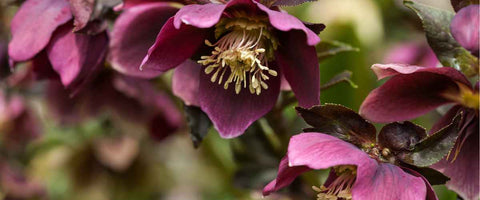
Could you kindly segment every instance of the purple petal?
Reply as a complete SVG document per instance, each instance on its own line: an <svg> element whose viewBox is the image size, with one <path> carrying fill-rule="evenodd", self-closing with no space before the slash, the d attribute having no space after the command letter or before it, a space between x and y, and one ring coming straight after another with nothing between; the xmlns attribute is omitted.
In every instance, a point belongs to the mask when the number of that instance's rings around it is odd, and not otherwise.
<svg viewBox="0 0 480 200"><path fill-rule="evenodd" d="M48 59L48 56L45 50L43 51L42 51L33 58L31 64L34 78L38 80L49 79L59 80L60 78L58 74L54 71Z"/></svg>
<svg viewBox="0 0 480 200"><path fill-rule="evenodd" d="M70 4L71 11L74 17L74 31L77 31L84 28L87 24L88 23L93 12L94 7L95 5L95 1L93 0L69 0Z"/></svg>
<svg viewBox="0 0 480 200"><path fill-rule="evenodd" d="M306 40L302 39L298 40L297 37L296 43L303 43L304 40L310 46L314 46L320 42L320 39L318 35L304 25L304 23L295 17L285 12L276 11L268 8L262 4L258 2L254 1L255 4L257 4L258 8L265 12L269 17L270 22L272 26L281 31L285 32L289 32L293 30L298 30L303 31L306 37Z"/></svg>
<svg viewBox="0 0 480 200"><path fill-rule="evenodd" d="M158 35L154 44L149 48L147 56L142 60L141 69L162 71L166 71L179 65L192 56L203 43L209 30L205 29L201 29L188 25L184 25L177 29L173 25L174 20L172 16L165 24Z"/></svg>
<svg viewBox="0 0 480 200"><path fill-rule="evenodd" d="M414 175L414 176L422 178L422 179L424 182L427 189L427 198L426 196L425 200L438 200L438 198L433 188L426 178L424 177L419 173L411 169L402 167L402 169L410 174Z"/></svg>
<svg viewBox="0 0 480 200"><path fill-rule="evenodd" d="M248 126L271 110L275 104L280 91L280 74L276 77L272 77L265 83L268 85L268 89L262 90L261 95L251 94L248 88L242 88L239 94L235 94L234 83L230 84L229 90L224 89L223 84L212 83L210 80L211 76L206 74L202 71L200 76L199 93L199 100L201 108L209 117L212 121L216 129L223 138L231 138L239 136L245 131ZM229 73L225 73L225 77L228 77Z"/></svg>
<svg viewBox="0 0 480 200"><path fill-rule="evenodd" d="M182 99L185 104L188 105L200 106L198 93L199 91L200 78L202 66L198 64L191 60L187 60L176 68L173 75L172 82L172 90L173 94Z"/></svg>
<svg viewBox="0 0 480 200"><path fill-rule="evenodd" d="M46 47L54 31L61 25L69 21L72 17L70 10L69 3L65 0L30 0L23 3L21 7L12 20L11 25L12 39L9 45L9 54L11 59L15 61L25 61L32 58L43 49Z"/></svg>
<svg viewBox="0 0 480 200"><path fill-rule="evenodd" d="M479 56L479 38L480 32L479 34L480 20L480 12L479 14L480 5L470 5L460 10L451 21L450 29L453 36L460 44L462 46L473 53L475 56Z"/></svg>
<svg viewBox="0 0 480 200"><path fill-rule="evenodd" d="M421 66L430 67L436 67L439 62L435 54L431 48L425 43L411 42L409 43L401 44L397 45L389 51L385 57L384 62L387 63L402 63Z"/></svg>
<svg viewBox="0 0 480 200"><path fill-rule="evenodd" d="M72 88L79 86L84 83L84 81L91 77L94 72L98 71L99 67L102 63L105 56L108 43L108 39L106 33L99 34L94 36L73 33L71 25L66 25L59 28L52 37L52 41L47 48L47 53L53 68L59 75L64 86Z"/></svg>
<svg viewBox="0 0 480 200"><path fill-rule="evenodd" d="M243 1L249 1L247 0L231 0L227 5L223 4L210 3L201 5L196 4L192 5L188 5L181 8L177 13L174 18L174 25L176 29L180 29L182 23L186 25L190 25L199 28L209 28L214 26L220 19L225 8L229 7L233 5L236 5Z"/></svg>
<svg viewBox="0 0 480 200"><path fill-rule="evenodd" d="M183 0L124 0L122 4L117 8L115 8L115 10L128 9L137 6L145 4L154 3L165 2L172 2L185 3L185 1Z"/></svg>
<svg viewBox="0 0 480 200"><path fill-rule="evenodd" d="M473 121L473 123L466 130L468 136L462 146L459 153L453 163L443 158L439 163L433 165L432 168L436 169L443 173L447 176L452 179L445 184L450 189L456 192L465 199L472 200L477 200L479 197L479 187L480 189L479 180L479 131L478 118Z"/></svg>
<svg viewBox="0 0 480 200"><path fill-rule="evenodd" d="M295 94L300 106L305 107L310 107L314 105L318 105L320 102L320 79L318 59L315 48L304 43L298 42L299 38L304 38L303 32L293 31L292 32L280 34L282 43L276 53L276 62L281 68L285 77Z"/></svg>
<svg viewBox="0 0 480 200"><path fill-rule="evenodd" d="M159 75L161 72L147 68L142 71L139 68L142 62L142 60L147 54L149 48L155 41L156 37L164 23L172 16L173 16L178 9L171 6L167 3L147 3L127 9L117 18L111 35L110 52L109 60L110 60L112 67L118 71L127 75L147 78L151 78Z"/></svg>
<svg viewBox="0 0 480 200"><path fill-rule="evenodd" d="M449 78L455 75L454 73L459 73L454 69L450 68L425 68L411 74L399 75L393 77L378 88L372 91L363 102L360 109L360 114L371 121L378 122L387 122L409 120L424 114L441 105L454 102L444 97L444 93L457 93L459 89L454 79ZM446 76L435 72L451 73ZM428 69L432 69L436 71L432 72Z"/></svg>
<svg viewBox="0 0 480 200"><path fill-rule="evenodd" d="M312 170L307 167L303 166L289 167L288 164L288 156L285 156L281 161L279 165L279 169L276 178L263 188L263 196L267 196L273 192L280 190L282 188L287 186L293 182L295 178L303 173Z"/></svg>
<svg viewBox="0 0 480 200"><path fill-rule="evenodd" d="M467 78L459 71L449 67L443 67L437 68L417 66L413 65L399 64L374 64L371 68L377 76L379 80L396 75L405 74L411 74L421 72L426 72L446 76L455 81L462 83L466 86L470 87L471 85Z"/></svg>
<svg viewBox="0 0 480 200"><path fill-rule="evenodd" d="M364 152L359 149L355 146L330 135L319 133L315 133L302 133L291 137L288 149L289 166L306 166L312 169L326 169L330 167L341 165L353 165L358 166L359 173L362 169L371 167L375 168L377 162L372 159Z"/></svg>
<svg viewBox="0 0 480 200"><path fill-rule="evenodd" d="M401 168L391 164L383 163L378 165L375 173L368 176L363 177L363 179L358 179L360 174L357 175L357 179L352 189L352 199L387 200L385 199L394 200L414 200L425 199L427 194L426 186L422 178L411 175L403 171Z"/></svg>

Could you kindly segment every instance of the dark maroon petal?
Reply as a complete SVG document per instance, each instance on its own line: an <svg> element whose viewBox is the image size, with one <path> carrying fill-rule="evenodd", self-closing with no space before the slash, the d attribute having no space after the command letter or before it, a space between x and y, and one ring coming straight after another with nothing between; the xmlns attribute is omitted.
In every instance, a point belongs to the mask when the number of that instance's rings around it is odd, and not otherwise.
<svg viewBox="0 0 480 200"><path fill-rule="evenodd" d="M202 72L201 68L203 67L191 60L187 60L176 68L173 75L172 82L172 91L177 97L181 98L186 105L200 106L199 99L199 94L200 76Z"/></svg>
<svg viewBox="0 0 480 200"><path fill-rule="evenodd" d="M59 81L49 81L46 88L46 101L49 113L56 121L62 124L70 124L77 123L83 120L91 115L93 109L82 107L86 105L82 102L81 95L76 95L74 98L70 97L70 94L63 86ZM93 93L97 91L88 91ZM100 102L96 102L96 104L101 104ZM83 112L78 112L83 109Z"/></svg>
<svg viewBox="0 0 480 200"><path fill-rule="evenodd" d="M188 5L181 8L177 13L174 18L174 24L175 28L179 29L181 27L182 23L186 25L190 25L199 28L209 28L214 26L220 19L225 8L234 5L238 4L238 2L246 1L248 0L231 0L227 5L223 4L210 3L201 5L196 4L192 5Z"/></svg>
<svg viewBox="0 0 480 200"><path fill-rule="evenodd" d="M10 58L14 61L25 61L32 58L43 49L46 47L53 33L57 28L59 26L67 22L72 18L68 1L66 0L30 0L23 3L21 7L12 20L11 25L12 39L9 45L9 52Z"/></svg>
<svg viewBox="0 0 480 200"><path fill-rule="evenodd" d="M458 92L458 87L453 80L446 76L428 72L417 72L412 74L398 75L393 77L378 88L372 91L363 102L360 109L360 114L371 121L378 122L387 122L409 120L424 114L433 109L444 104L453 102L442 95L447 92ZM451 69L449 68L438 68L441 69Z"/></svg>
<svg viewBox="0 0 480 200"><path fill-rule="evenodd" d="M419 173L411 169L402 167L403 170L417 177L418 177L422 178L424 182L427 189L427 198L426 196L425 200L438 200L438 198L433 188L426 178Z"/></svg>
<svg viewBox="0 0 480 200"><path fill-rule="evenodd" d="M448 112L437 121L430 130L429 133L430 134L436 133L436 132L450 124L451 124L454 118L457 114L460 109L462 109L462 106L460 105L455 105L455 106L448 110Z"/></svg>
<svg viewBox="0 0 480 200"><path fill-rule="evenodd" d="M147 56L142 60L141 69L150 70L166 71L179 65L192 56L203 43L209 30L205 29L201 29L187 25L183 25L177 29L173 24L174 20L172 16L165 24L158 35L154 44L149 48Z"/></svg>
<svg viewBox="0 0 480 200"><path fill-rule="evenodd" d="M467 87L471 87L471 84L465 76L459 71L449 67L442 67L436 68L402 64L374 64L371 68L377 76L379 80L380 79L396 75L407 74L412 74L420 72L426 72L441 75L448 77L453 81L456 81L462 83Z"/></svg>
<svg viewBox="0 0 480 200"><path fill-rule="evenodd" d="M312 169L325 169L340 165L354 165L359 167L358 171L362 173L372 169L376 169L376 161L370 158L367 154L351 144L337 138L336 137L321 133L313 133L302 133L291 137L288 149L289 166L306 166Z"/></svg>
<svg viewBox="0 0 480 200"><path fill-rule="evenodd" d="M374 173L364 177L362 179L358 179L359 173L352 189L352 199L372 199L411 200L422 200L426 198L427 194L427 188L422 178L411 175L403 171L401 168L391 164L383 163L378 165L378 166Z"/></svg>
<svg viewBox="0 0 480 200"><path fill-rule="evenodd" d="M43 51L42 51L34 57L31 63L34 78L38 80L49 79L59 80L60 78L58 74L53 69L48 58L48 56L45 50Z"/></svg>
<svg viewBox="0 0 480 200"><path fill-rule="evenodd" d="M203 67L200 73L199 96L199 100L201 108L209 117L212 121L216 129L223 138L232 138L241 135L250 125L252 123L264 115L274 107L280 91L280 76L272 77L265 83L268 85L268 89L262 90L261 95L251 94L248 88L242 88L239 94L235 93L234 83L230 84L229 90L224 89L223 84L213 83L210 81L211 75L206 75L203 71ZM228 77L229 73L228 71L224 77Z"/></svg>
<svg viewBox="0 0 480 200"><path fill-rule="evenodd" d="M143 59L147 54L149 48L155 41L156 37L163 25L178 9L173 7L167 3L146 3L125 10L117 19L111 34L110 51L109 59L113 68L122 73L127 75L148 78L158 76L162 72L145 68L141 72L139 68Z"/></svg>
<svg viewBox="0 0 480 200"><path fill-rule="evenodd" d="M453 190L459 194L464 199L475 200L479 198L479 187L480 189L479 180L479 134L478 117L475 122L467 128L466 132L470 132L468 138L466 138L465 142L461 148L459 153L453 163L451 162L454 152L451 153L449 161L443 159L438 163L432 166L432 168L436 169L443 173L452 179L445 184L449 189Z"/></svg>
<svg viewBox="0 0 480 200"><path fill-rule="evenodd" d="M286 32L290 32L295 30L302 31L305 37L302 37L302 39L297 38L296 42L299 43L304 44L304 40L309 46L314 46L320 42L319 36L314 32L305 26L304 23L295 17L285 12L278 11L268 8L262 4L258 2L254 1L258 8L265 12L269 17L270 22L272 26L281 31Z"/></svg>
<svg viewBox="0 0 480 200"><path fill-rule="evenodd" d="M93 11L95 5L95 1L91 0L69 0L70 4L71 11L74 17L74 31L76 31L82 29L86 26L89 21Z"/></svg>
<svg viewBox="0 0 480 200"><path fill-rule="evenodd" d="M264 187L262 192L264 196L266 196L287 186L293 182L295 178L303 173L312 170L307 167L303 166L289 167L288 164L288 156L285 156L281 161L279 165L279 169L277 174L277 178L272 181L267 185Z"/></svg>
<svg viewBox="0 0 480 200"><path fill-rule="evenodd" d="M122 5L117 8L116 9L116 10L121 9L128 9L137 6L145 4L153 3L166 2L172 2L185 3L185 1L183 0L124 0Z"/></svg>
<svg viewBox="0 0 480 200"><path fill-rule="evenodd" d="M103 62L108 44L108 39L106 33L103 33L93 36L81 34L76 34L72 32L72 26L68 24L61 27L54 33L52 40L47 49L48 56L53 68L59 75L64 86L71 88L76 88L81 85L95 73Z"/></svg>
<svg viewBox="0 0 480 200"><path fill-rule="evenodd" d="M461 9L455 16L452 20L450 28L453 36L463 47L472 52L475 56L479 56L479 38L480 32L479 34L480 20L480 12L479 14L480 5L471 5Z"/></svg>
<svg viewBox="0 0 480 200"><path fill-rule="evenodd" d="M282 44L276 52L276 62L282 70L283 74L290 85L298 100L301 107L310 107L314 105L318 105L320 102L320 81L319 66L316 52L314 47L306 45L306 43L298 42L299 38L304 38L305 36L300 31L291 31L291 32L279 34L282 42Z"/></svg>

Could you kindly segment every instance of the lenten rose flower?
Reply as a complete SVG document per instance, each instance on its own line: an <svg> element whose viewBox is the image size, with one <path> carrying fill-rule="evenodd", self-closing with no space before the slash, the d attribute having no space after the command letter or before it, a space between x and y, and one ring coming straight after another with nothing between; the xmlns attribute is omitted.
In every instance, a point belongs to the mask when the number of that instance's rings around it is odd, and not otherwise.
<svg viewBox="0 0 480 200"><path fill-rule="evenodd" d="M63 85L68 88L75 88L83 84L87 78L97 71L103 62L106 52L108 41L107 32L103 31L95 35L79 34L72 31L74 27L71 8L68 0L27 0L22 5L12 20L11 25L12 40L10 41L8 49L11 64L32 60L37 63L38 72L50 71L44 68L52 68L60 77Z"/></svg>
<svg viewBox="0 0 480 200"><path fill-rule="evenodd" d="M450 29L453 36L460 44L462 46L476 56L479 57L479 40L480 34L479 30L480 22L480 12L479 14L480 5L476 4L472 5L460 9L452 20L450 25Z"/></svg>
<svg viewBox="0 0 480 200"><path fill-rule="evenodd" d="M454 105L434 126L430 132L437 131L452 121L455 115L460 112L465 113L453 153L432 167L452 178L446 185L466 199L478 199L479 189L479 122L478 112L479 106L479 94L478 85L474 88L465 76L457 70L447 67L435 68L396 64L374 64L372 69L380 79L391 77L388 81L370 93L362 104L359 114L374 122L387 122L407 120L418 117L442 105Z"/></svg>
<svg viewBox="0 0 480 200"><path fill-rule="evenodd" d="M188 5L183 7L171 18L164 25L143 61L140 68L146 70L166 71L176 67L173 79L173 89L175 94L183 99L186 104L198 106L207 114L223 138L230 138L238 136L252 123L265 114L274 106L280 91L280 82L282 76L286 78L297 98L301 106L311 106L319 103L319 74L318 63L314 46L320 41L319 36L298 19L274 7L269 8L256 1L248 0L232 0L225 4L209 3L201 5ZM139 66L129 66L135 68Z"/></svg>
<svg viewBox="0 0 480 200"><path fill-rule="evenodd" d="M303 133L293 136L290 140L287 154L282 160L279 167L277 178L268 184L263 190L263 194L267 195L289 185L296 177L307 171L332 168L330 175L324 185L320 187L313 187L314 190L318 192L317 199L322 200L332 199L379 200L383 199L400 200L408 200L437 199L429 183L420 175L409 169L399 167L390 163L380 161L380 156L360 150L357 146L344 141L333 136L321 133L312 132L310 133Z"/></svg>
<svg viewBox="0 0 480 200"><path fill-rule="evenodd" d="M386 63L402 63L430 67L436 67L439 63L438 59L433 51L426 42L422 42L414 41L415 42L410 42L397 44L390 49L385 56L384 61Z"/></svg>

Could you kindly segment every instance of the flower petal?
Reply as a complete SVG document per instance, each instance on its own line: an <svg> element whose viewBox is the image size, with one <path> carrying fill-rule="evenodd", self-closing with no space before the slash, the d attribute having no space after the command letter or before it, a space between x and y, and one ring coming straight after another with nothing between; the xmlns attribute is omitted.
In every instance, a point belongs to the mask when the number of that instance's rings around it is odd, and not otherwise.
<svg viewBox="0 0 480 200"><path fill-rule="evenodd" d="M77 87L84 83L87 79L92 78L94 72L98 71L100 66L102 63L106 53L108 42L107 34L105 32L94 36L72 33L72 26L69 24L59 28L54 34L51 42L47 48L47 53L53 68L60 76L63 85L70 88Z"/></svg>
<svg viewBox="0 0 480 200"><path fill-rule="evenodd" d="M299 39L297 38L296 42L304 44L304 40L310 46L314 46L320 42L319 36L313 31L306 27L304 23L295 17L285 12L273 10L256 1L253 2L257 4L258 8L265 12L269 16L269 20L272 26L281 31L286 32L290 32L294 30L298 30L303 32L305 39Z"/></svg>
<svg viewBox="0 0 480 200"><path fill-rule="evenodd" d="M456 192L465 199L472 200L477 200L479 197L479 145L479 129L478 118L465 130L470 133L466 139L461 148L459 153L453 163L443 158L439 163L433 165L432 168L436 169L443 173L452 179L445 184L450 189Z"/></svg>
<svg viewBox="0 0 480 200"><path fill-rule="evenodd" d="M15 61L25 61L32 58L43 49L46 47L54 31L61 25L69 21L72 17L68 1L66 0L30 0L23 3L19 10L16 14L11 23L12 40L9 44L9 54L11 59Z"/></svg>
<svg viewBox="0 0 480 200"><path fill-rule="evenodd" d="M244 1L246 0L234 0L229 2L227 5L223 4L210 3L201 5L197 4L187 5L181 8L177 13L174 18L174 25L176 29L180 28L182 24L189 25L199 28L209 28L214 26L220 19L224 10L225 9L230 6L238 4L238 2Z"/></svg>
<svg viewBox="0 0 480 200"><path fill-rule="evenodd" d="M123 4L120 5L118 9L117 7L116 10L123 9L128 9L137 6L150 3L156 3L163 2L167 3L168 2L172 2L185 3L185 1L183 0L123 0Z"/></svg>
<svg viewBox="0 0 480 200"><path fill-rule="evenodd" d="M370 167L376 165L376 161L370 158L367 154L351 144L329 135L321 133L313 133L302 133L291 137L288 147L289 166L306 166L312 169L326 169L330 167L341 165L355 165L359 167Z"/></svg>
<svg viewBox="0 0 480 200"><path fill-rule="evenodd" d="M402 63L421 66L430 67L436 67L439 62L435 54L431 48L430 48L426 42L425 43L413 42L408 42L410 43L405 43L394 46L391 50L389 50L384 60L385 63Z"/></svg>
<svg viewBox="0 0 480 200"><path fill-rule="evenodd" d="M265 83L268 85L268 89L263 89L260 95L251 94L248 88L242 88L239 94L235 93L234 83L230 84L229 90L224 89L223 84L213 83L210 81L211 75L204 74L202 69L200 73L199 96L200 106L203 111L207 114L212 121L216 129L223 138L232 138L241 135L248 127L252 123L264 115L274 107L280 91L280 72L277 77L272 77ZM229 73L225 73L225 77L228 77Z"/></svg>
<svg viewBox="0 0 480 200"><path fill-rule="evenodd" d="M172 82L172 93L182 99L185 104L188 105L200 106L199 99L199 95L200 75L202 67L198 64L191 60L187 60L176 68L173 75Z"/></svg>
<svg viewBox="0 0 480 200"><path fill-rule="evenodd" d="M304 38L305 36L300 31L293 31L291 32L279 34L282 42L282 44L276 52L276 61L282 70L285 77L295 94L300 106L305 107L310 107L320 103L320 82L319 65L315 48L306 44L307 43L298 42L299 38Z"/></svg>
<svg viewBox="0 0 480 200"><path fill-rule="evenodd" d="M426 196L425 200L438 200L438 198L433 188L426 178L419 173L414 170L407 168L402 167L402 169L410 174L414 175L414 176L422 178L424 182L427 189L427 198Z"/></svg>
<svg viewBox="0 0 480 200"><path fill-rule="evenodd" d="M192 56L203 43L209 30L205 29L200 29L193 26L186 25L176 28L173 25L174 18L172 16L165 24L158 35L154 44L150 48L147 55L143 60L140 69L151 70L166 71L177 66Z"/></svg>
<svg viewBox="0 0 480 200"><path fill-rule="evenodd" d="M444 93L449 92L457 93L459 89L455 82L457 79L452 79L458 71L450 68L426 68L417 70L417 72L405 72L409 69L401 68L405 74L398 75L393 77L378 88L372 91L363 102L360 109L360 114L366 118L374 122L384 122L401 121L415 118L426 113L431 110L441 105L454 102L444 97ZM388 73L397 73L397 71L389 71ZM383 74L384 72L379 72Z"/></svg>
<svg viewBox="0 0 480 200"><path fill-rule="evenodd" d="M364 176L363 179L359 179L360 173L357 177L357 179L352 189L352 199L358 199L381 200L387 199L392 200L414 200L425 199L427 194L426 186L422 178L411 175L403 171L401 168L391 164L383 163L378 165L375 173L370 176Z"/></svg>
<svg viewBox="0 0 480 200"><path fill-rule="evenodd" d="M142 4L125 10L117 19L111 34L110 51L109 59L114 69L126 75L147 78L151 78L159 75L161 72L147 68L142 71L139 68L143 58L147 55L148 50L151 45L154 44L156 37L164 23L172 16L173 16L178 9L173 7L167 3L150 3L146 4Z"/></svg>
<svg viewBox="0 0 480 200"><path fill-rule="evenodd" d="M479 55L479 40L480 32L479 34L480 18L480 12L479 14L480 5L471 5L461 9L455 16L452 20L450 26L451 32L453 36L460 44L462 46L473 53L477 58Z"/></svg>
<svg viewBox="0 0 480 200"><path fill-rule="evenodd" d="M303 166L288 167L288 156L285 156L281 161L279 167L278 173L276 178L263 188L263 196L267 196L273 192L280 190L282 188L287 186L293 182L295 178L303 173L312 170L307 167Z"/></svg>

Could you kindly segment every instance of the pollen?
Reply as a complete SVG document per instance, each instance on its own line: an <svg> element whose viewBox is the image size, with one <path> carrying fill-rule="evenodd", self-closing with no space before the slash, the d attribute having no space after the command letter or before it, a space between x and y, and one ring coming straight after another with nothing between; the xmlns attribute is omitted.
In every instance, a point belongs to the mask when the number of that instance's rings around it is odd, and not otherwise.
<svg viewBox="0 0 480 200"><path fill-rule="evenodd" d="M338 166L333 169L338 177L330 184L327 186L322 185L321 187L312 186L312 189L317 192L318 192L317 196L317 200L352 200L352 195L351 190L356 177L356 166L346 165L344 166Z"/></svg>
<svg viewBox="0 0 480 200"><path fill-rule="evenodd" d="M212 44L209 40L205 40L205 44L213 49L210 56L201 56L197 62L205 66L204 73L211 75L210 82L223 85L224 89L228 89L232 83L236 94L239 94L242 89L248 88L251 94L259 95L263 90L267 90L268 86L267 82L270 78L278 75L277 71L270 68L267 63L273 58L272 49L276 49L276 46L271 44L270 35L265 24L249 20L244 18L233 20L228 20L220 22L216 30L217 35L224 33L218 41Z"/></svg>

